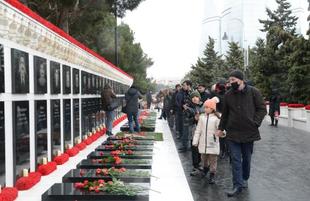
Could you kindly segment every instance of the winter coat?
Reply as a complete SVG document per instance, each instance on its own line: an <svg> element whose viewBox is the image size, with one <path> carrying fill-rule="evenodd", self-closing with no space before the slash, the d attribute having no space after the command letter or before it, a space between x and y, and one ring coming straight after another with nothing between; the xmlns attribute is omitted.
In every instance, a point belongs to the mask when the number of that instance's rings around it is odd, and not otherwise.
<svg viewBox="0 0 310 201"><path fill-rule="evenodd" d="M132 113L136 114L137 113L138 113L139 104L138 99L140 98L141 100L142 96L141 93L136 89L132 87L126 92L125 96L126 104L126 110L127 114Z"/></svg>
<svg viewBox="0 0 310 201"><path fill-rule="evenodd" d="M279 115L280 115L280 95L278 94L274 94L270 97L269 102L269 114L270 116L274 116L274 114L277 110Z"/></svg>
<svg viewBox="0 0 310 201"><path fill-rule="evenodd" d="M176 110L179 112L183 111L183 105L192 101L190 99L190 94L189 96L190 92L188 91L186 91L182 89L176 94Z"/></svg>
<svg viewBox="0 0 310 201"><path fill-rule="evenodd" d="M244 143L256 141L261 139L258 128L260 125L266 114L266 108L262 97L260 92L256 88L249 86L245 85L245 88L241 91L235 91L231 89L225 94L224 98L223 107L223 111L219 127L220 130L226 130L227 134L226 139L239 143Z"/></svg>
<svg viewBox="0 0 310 201"><path fill-rule="evenodd" d="M195 133L194 133L192 145L198 145L198 147L199 153L204 154L208 151L207 142L206 136L211 137L212 140L215 139L215 142L218 143L218 147L219 145L219 139L216 135L215 137L216 130L217 131L220 120L215 114L211 113L212 114L204 114L200 115L198 123L196 127Z"/></svg>
<svg viewBox="0 0 310 201"><path fill-rule="evenodd" d="M111 88L105 88L102 90L101 97L102 108L104 111L108 111L107 107L112 103L114 97L115 99L116 97L116 95L114 93Z"/></svg>
<svg viewBox="0 0 310 201"><path fill-rule="evenodd" d="M211 94L209 94L209 93L205 91L205 92L200 93L202 103L203 102L204 103L207 99L211 98Z"/></svg>
<svg viewBox="0 0 310 201"><path fill-rule="evenodd" d="M147 92L146 97L147 102L149 105L152 101L152 94L149 92Z"/></svg>

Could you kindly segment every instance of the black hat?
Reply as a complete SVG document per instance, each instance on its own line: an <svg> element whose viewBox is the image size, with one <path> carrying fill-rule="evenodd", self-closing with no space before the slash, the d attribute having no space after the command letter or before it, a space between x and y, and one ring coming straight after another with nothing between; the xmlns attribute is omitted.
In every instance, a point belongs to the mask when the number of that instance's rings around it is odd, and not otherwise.
<svg viewBox="0 0 310 201"><path fill-rule="evenodd" d="M234 77L239 79L242 80L244 79L244 75L242 71L238 70L235 70L231 72L229 76L230 77Z"/></svg>

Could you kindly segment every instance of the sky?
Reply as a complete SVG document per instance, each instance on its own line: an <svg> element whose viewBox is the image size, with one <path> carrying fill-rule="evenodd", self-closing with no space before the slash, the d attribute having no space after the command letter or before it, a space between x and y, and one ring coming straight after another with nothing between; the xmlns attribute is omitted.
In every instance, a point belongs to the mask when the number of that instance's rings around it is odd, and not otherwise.
<svg viewBox="0 0 310 201"><path fill-rule="evenodd" d="M147 70L147 75L157 80L170 79L182 79L189 70L192 64L195 64L199 55L199 44L201 40L201 25L203 17L203 0L144 0L135 11L127 12L126 17L121 20L128 24L135 34L135 38L136 42L140 43L145 53L154 60L154 65Z"/></svg>

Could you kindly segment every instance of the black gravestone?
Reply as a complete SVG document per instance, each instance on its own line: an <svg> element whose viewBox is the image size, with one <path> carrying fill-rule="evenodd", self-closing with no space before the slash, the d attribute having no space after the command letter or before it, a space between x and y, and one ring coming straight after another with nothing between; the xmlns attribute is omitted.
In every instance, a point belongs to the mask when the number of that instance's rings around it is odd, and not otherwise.
<svg viewBox="0 0 310 201"><path fill-rule="evenodd" d="M63 117L64 125L63 123L64 129L64 146L68 144L71 144L71 101L70 99L66 99L64 100L63 101Z"/></svg>
<svg viewBox="0 0 310 201"><path fill-rule="evenodd" d="M34 56L34 88L35 94L43 94L47 93L47 66L46 68L47 63L46 59L36 56Z"/></svg>
<svg viewBox="0 0 310 201"><path fill-rule="evenodd" d="M74 99L73 102L73 112L74 118L73 116L74 123L73 121L74 132L73 134L75 140L78 136L79 138L80 132L80 117L79 113L80 115L79 107L80 109L79 104L79 99Z"/></svg>
<svg viewBox="0 0 310 201"><path fill-rule="evenodd" d="M71 68L69 66L63 65L63 76L62 74L63 78L63 94L70 94L71 92Z"/></svg>
<svg viewBox="0 0 310 201"><path fill-rule="evenodd" d="M52 100L51 103L51 135L52 141L51 139L52 145L52 150L55 155L56 150L60 150L61 141L60 128L60 100Z"/></svg>
<svg viewBox="0 0 310 201"><path fill-rule="evenodd" d="M37 164L41 163L43 157L47 157L47 105L45 100L41 100L43 101L36 101L35 104L36 104L35 111L36 109L35 116L35 124L36 142L36 158Z"/></svg>
<svg viewBox="0 0 310 201"><path fill-rule="evenodd" d="M12 93L19 93L23 94L25 93L29 93L29 62L28 53L15 49L11 49L12 72Z"/></svg>
<svg viewBox="0 0 310 201"><path fill-rule="evenodd" d="M73 79L73 94L79 94L80 86L80 79L79 70L77 69L73 69L73 77L72 75Z"/></svg>
<svg viewBox="0 0 310 201"><path fill-rule="evenodd" d="M15 175L20 175L23 169L27 168L28 170L29 166L30 155L29 134L29 102L27 101L15 101L17 102L13 102L13 134L14 150L13 154L15 155L14 159L15 167Z"/></svg>
<svg viewBox="0 0 310 201"><path fill-rule="evenodd" d="M5 91L4 73L4 54L3 45L0 44L0 93L4 93Z"/></svg>
<svg viewBox="0 0 310 201"><path fill-rule="evenodd" d="M4 102L0 102L0 185L3 186L5 185L5 127L4 122L5 124L4 117Z"/></svg>
<svg viewBox="0 0 310 201"><path fill-rule="evenodd" d="M51 61L50 64L50 76L51 84L50 82L51 86L51 94L59 94L60 92L61 87L60 76L60 64L56 62Z"/></svg>
<svg viewBox="0 0 310 201"><path fill-rule="evenodd" d="M87 89L86 94L91 94L91 74L87 73Z"/></svg>
<svg viewBox="0 0 310 201"><path fill-rule="evenodd" d="M82 70L81 76L82 74L82 94L86 94L87 82L87 73L83 71Z"/></svg>

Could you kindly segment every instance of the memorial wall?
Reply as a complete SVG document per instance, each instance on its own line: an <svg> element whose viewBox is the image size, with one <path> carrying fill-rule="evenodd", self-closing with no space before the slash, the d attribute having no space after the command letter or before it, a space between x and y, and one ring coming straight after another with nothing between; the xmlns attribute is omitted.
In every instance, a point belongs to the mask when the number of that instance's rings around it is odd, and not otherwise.
<svg viewBox="0 0 310 201"><path fill-rule="evenodd" d="M11 3L0 1L0 8L0 185L13 186L24 168L34 172L45 156L49 161L53 159L58 151L62 152L69 146L73 146L85 135L104 125L104 119L105 115L101 108L100 94L103 87L107 84L111 85L117 96L120 107L116 109L116 118L121 115L121 105L124 94L134 81L130 76L53 25L38 16L30 10L19 10Z"/></svg>

